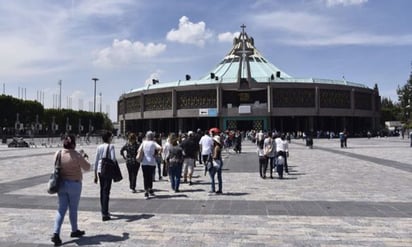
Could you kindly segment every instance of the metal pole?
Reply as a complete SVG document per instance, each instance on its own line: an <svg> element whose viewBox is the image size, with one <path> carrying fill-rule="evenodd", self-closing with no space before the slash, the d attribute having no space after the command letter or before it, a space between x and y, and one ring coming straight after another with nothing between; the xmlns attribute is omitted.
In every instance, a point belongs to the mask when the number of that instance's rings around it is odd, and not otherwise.
<svg viewBox="0 0 412 247"><path fill-rule="evenodd" d="M101 92L99 93L100 99L100 114L102 111L102 93Z"/></svg>
<svg viewBox="0 0 412 247"><path fill-rule="evenodd" d="M62 101L61 96L62 83L62 79L61 81L60 79L58 83L60 88L59 95L59 109L61 109L61 99Z"/></svg>
<svg viewBox="0 0 412 247"><path fill-rule="evenodd" d="M96 112L96 82L100 79L96 78L92 78L92 79L94 82L94 108L93 112Z"/></svg>

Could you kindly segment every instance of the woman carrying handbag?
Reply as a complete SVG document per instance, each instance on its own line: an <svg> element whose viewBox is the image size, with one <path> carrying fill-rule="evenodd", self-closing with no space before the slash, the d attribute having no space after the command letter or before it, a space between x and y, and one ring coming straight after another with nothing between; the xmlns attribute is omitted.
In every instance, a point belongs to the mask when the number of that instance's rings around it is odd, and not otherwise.
<svg viewBox="0 0 412 247"><path fill-rule="evenodd" d="M91 164L80 153L75 150L76 145L75 136L73 135L67 135L63 141L63 150L56 152L55 157L60 153L60 174L61 180L58 192L58 208L55 219L53 235L51 239L55 246L59 246L63 243L60 237L60 233L65 214L69 208L69 216L71 227L71 232L70 237L80 237L84 235L86 231L79 230L77 222L78 213L78 209L82 188L82 170L86 171L90 170Z"/></svg>

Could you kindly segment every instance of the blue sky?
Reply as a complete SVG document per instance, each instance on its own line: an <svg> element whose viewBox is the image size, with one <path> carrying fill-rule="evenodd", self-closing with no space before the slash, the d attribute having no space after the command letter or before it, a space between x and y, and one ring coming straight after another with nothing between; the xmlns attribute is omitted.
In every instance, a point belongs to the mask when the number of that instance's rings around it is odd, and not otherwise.
<svg viewBox="0 0 412 247"><path fill-rule="evenodd" d="M59 80L62 80L62 108L93 110L94 88L93 77L97 77L97 110L100 109L100 92L103 112L107 112L115 122L117 112L116 103L121 94L135 88L141 87L154 78L162 82L184 80L186 73L196 79L208 74L231 49L234 35L241 31L240 25L245 24L248 35L254 38L256 48L272 63L293 77L306 78L341 79L364 84L371 88L378 83L380 95L397 101L396 87L406 83L412 69L412 18L410 13L412 0L256 0L139 0L16 0L12 1L0 0L0 82L6 94L43 102L46 108L58 107Z"/></svg>

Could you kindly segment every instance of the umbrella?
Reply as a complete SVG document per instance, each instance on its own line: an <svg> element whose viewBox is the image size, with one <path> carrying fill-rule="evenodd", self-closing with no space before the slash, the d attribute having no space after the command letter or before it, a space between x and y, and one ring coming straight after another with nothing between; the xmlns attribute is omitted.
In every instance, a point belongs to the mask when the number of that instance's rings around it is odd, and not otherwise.
<svg viewBox="0 0 412 247"><path fill-rule="evenodd" d="M220 129L216 127L214 127L210 129L209 132L210 134L212 132L214 134L219 134L220 133Z"/></svg>

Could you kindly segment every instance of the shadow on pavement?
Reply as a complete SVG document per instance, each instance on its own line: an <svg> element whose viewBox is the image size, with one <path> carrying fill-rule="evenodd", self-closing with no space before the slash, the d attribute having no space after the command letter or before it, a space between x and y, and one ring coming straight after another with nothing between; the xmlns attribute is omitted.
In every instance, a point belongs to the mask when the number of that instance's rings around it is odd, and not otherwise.
<svg viewBox="0 0 412 247"><path fill-rule="evenodd" d="M149 219L155 216L153 215L155 214L134 214L130 215L124 214L111 214L112 218L111 220L126 220L126 222L130 222L137 221L143 219Z"/></svg>
<svg viewBox="0 0 412 247"><path fill-rule="evenodd" d="M80 246L100 245L104 242L120 242L129 239L129 233L123 233L122 236L118 236L110 234L101 234L93 236L84 236L80 238L74 240L68 241L63 243L63 245L72 244L74 243Z"/></svg>

